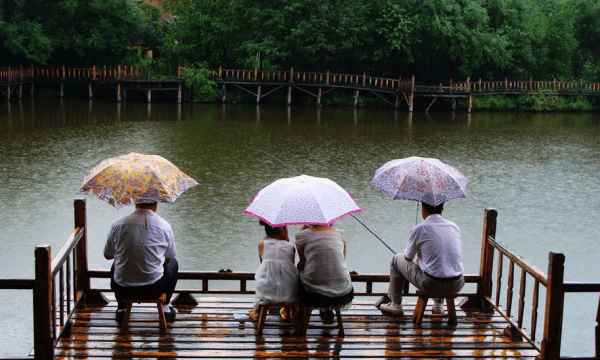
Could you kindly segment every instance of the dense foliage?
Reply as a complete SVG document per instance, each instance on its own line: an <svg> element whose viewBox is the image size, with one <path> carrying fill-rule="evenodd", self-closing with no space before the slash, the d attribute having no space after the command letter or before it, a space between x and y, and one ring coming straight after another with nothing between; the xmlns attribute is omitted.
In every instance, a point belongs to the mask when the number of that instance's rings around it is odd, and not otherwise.
<svg viewBox="0 0 600 360"><path fill-rule="evenodd" d="M144 62L133 49L136 43L153 50L153 65L170 72L178 65L190 66L203 62L207 67L281 69L327 71L393 77L415 75L420 82L433 83L469 77L486 79L580 79L600 81L600 9L600 2L594 0L164 0L162 12L151 5L133 0L0 0L0 55L4 66L27 64L101 65Z"/></svg>

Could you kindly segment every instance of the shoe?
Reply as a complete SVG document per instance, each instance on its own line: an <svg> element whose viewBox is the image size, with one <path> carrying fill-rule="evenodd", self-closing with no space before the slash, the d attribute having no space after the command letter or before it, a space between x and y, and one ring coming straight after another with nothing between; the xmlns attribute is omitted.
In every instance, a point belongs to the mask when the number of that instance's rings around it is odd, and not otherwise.
<svg viewBox="0 0 600 360"><path fill-rule="evenodd" d="M399 316L403 316L403 309L402 305L393 305L390 303L388 304L381 304L379 308L380 309L382 313L386 314Z"/></svg>
<svg viewBox="0 0 600 360"><path fill-rule="evenodd" d="M124 319L126 309L117 309L115 315L115 319L118 324L121 325Z"/></svg>
<svg viewBox="0 0 600 360"><path fill-rule="evenodd" d="M435 305L434 304L432 313L435 315L443 315L444 313L444 309L443 305L437 306Z"/></svg>
<svg viewBox="0 0 600 360"><path fill-rule="evenodd" d="M253 308L249 310L248 315L249 313L249 318L254 321L258 321L259 317L259 311L257 311L257 310Z"/></svg>
<svg viewBox="0 0 600 360"><path fill-rule="evenodd" d="M169 307L170 311L169 312L164 314L166 322L172 322L176 317L177 311L174 307L170 306Z"/></svg>
<svg viewBox="0 0 600 360"><path fill-rule="evenodd" d="M282 307L280 310L280 315L282 319L282 320L287 321L291 320L290 312L289 312L287 307Z"/></svg>
<svg viewBox="0 0 600 360"><path fill-rule="evenodd" d="M319 315L321 319L325 322L333 322L335 316L333 311L329 309L320 309L319 311Z"/></svg>

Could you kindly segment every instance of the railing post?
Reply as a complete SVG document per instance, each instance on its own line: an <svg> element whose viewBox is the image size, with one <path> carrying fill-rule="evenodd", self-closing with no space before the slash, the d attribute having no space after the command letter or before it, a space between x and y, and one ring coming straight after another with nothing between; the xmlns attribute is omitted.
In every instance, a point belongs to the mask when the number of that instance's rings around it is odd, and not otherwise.
<svg viewBox="0 0 600 360"><path fill-rule="evenodd" d="M76 199L74 202L74 217L75 227L84 227L84 233L76 248L75 255L75 262L76 268L75 272L76 276L75 282L76 286L76 292L78 291L89 292L90 288L90 279L88 275L87 242L86 206L86 199Z"/></svg>
<svg viewBox="0 0 600 360"><path fill-rule="evenodd" d="M595 354L596 358L600 358L600 298L599 301L596 319L595 336Z"/></svg>
<svg viewBox="0 0 600 360"><path fill-rule="evenodd" d="M415 89L415 77L416 76L412 75L411 82L411 86L409 100L409 112L413 112L414 93Z"/></svg>
<svg viewBox="0 0 600 360"><path fill-rule="evenodd" d="M481 255L480 270L481 281L477 287L477 294L480 299L491 298L493 285L492 278L494 255L494 249L492 245L488 243L487 238L490 236L494 238L496 234L497 212L495 209L485 209L484 218Z"/></svg>
<svg viewBox="0 0 600 360"><path fill-rule="evenodd" d="M51 273L51 249L49 245L38 245L35 250L35 283L33 292L34 316L34 359L54 359L54 340L52 336L51 306L52 302L51 293L52 284Z"/></svg>
<svg viewBox="0 0 600 360"><path fill-rule="evenodd" d="M564 254L549 252L549 258L547 280L546 307L544 323L544 334L541 343L541 349L540 360L560 360L564 297L564 264L565 258Z"/></svg>

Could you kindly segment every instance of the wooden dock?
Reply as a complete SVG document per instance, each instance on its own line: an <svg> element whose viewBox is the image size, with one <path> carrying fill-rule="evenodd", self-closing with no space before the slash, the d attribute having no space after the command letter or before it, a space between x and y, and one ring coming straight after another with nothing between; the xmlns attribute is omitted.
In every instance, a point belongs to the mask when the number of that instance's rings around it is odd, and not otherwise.
<svg viewBox="0 0 600 360"><path fill-rule="evenodd" d="M415 310L416 294L407 281L404 291L405 317L384 316L373 304L385 293L390 275L376 274L351 274L355 295L353 307L342 311L344 336L340 336L337 325L325 324L316 314L312 316L306 336L296 335L290 323L282 323L277 313L269 317L262 336L258 335L254 323L244 317L252 305L254 294L252 289L253 273L222 270L213 272L181 271L172 304L180 311L166 331L160 332L156 307L134 304L132 319L127 329L120 328L115 320L116 303L110 289L92 288L91 279L110 279L110 271L88 269L86 211L86 200L74 200L74 231L54 257L49 245L41 245L35 248L35 279L0 279L0 289L29 290L33 293L34 347L32 354L18 359L93 358L384 358L537 358L544 360L600 358L600 305L597 313L588 315L596 318L595 335L596 357L561 357L561 347L565 294L575 292L600 293L600 283L564 282L564 254L549 252L547 273L536 267L496 238L496 210L485 209L483 225L482 247L479 274L464 274L466 284L456 301L457 323L453 325L443 318L427 316L419 326L409 318Z"/></svg>
<svg viewBox="0 0 600 360"><path fill-rule="evenodd" d="M366 296L358 297L350 309L342 311L345 336L339 338L337 328L323 322L315 313L312 317L306 337L294 335L292 323L282 321L279 314L269 314L263 336L256 335L255 323L249 320L239 320L239 316L245 316L252 305L253 296L248 295L239 297L198 297L198 306L179 305L177 318L170 324L166 332L159 332L156 307L138 305L133 307L132 319L126 331L120 329L114 319L116 304L113 298L107 306L95 305L78 308L73 315L72 335L58 340L55 352L57 359L94 358L257 358L327 358L332 359L357 358L473 358L532 359L540 355L537 349L527 342L512 340L503 330L509 325L499 313L488 314L481 311L465 311L457 309L458 324L450 325L444 317L426 317L420 326L415 326L410 317L414 310L415 298L408 298L404 317L383 316L373 305L375 298Z"/></svg>

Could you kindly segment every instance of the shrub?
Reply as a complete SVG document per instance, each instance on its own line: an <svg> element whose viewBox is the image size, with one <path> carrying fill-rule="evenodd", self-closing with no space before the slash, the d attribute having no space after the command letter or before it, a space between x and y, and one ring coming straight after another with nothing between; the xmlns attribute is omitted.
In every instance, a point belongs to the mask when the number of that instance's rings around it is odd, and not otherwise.
<svg viewBox="0 0 600 360"><path fill-rule="evenodd" d="M183 79L187 87L192 90L194 102L216 102L219 96L219 92L215 80L208 79L207 74L207 70L205 66L199 65L197 69L195 66L183 67Z"/></svg>

